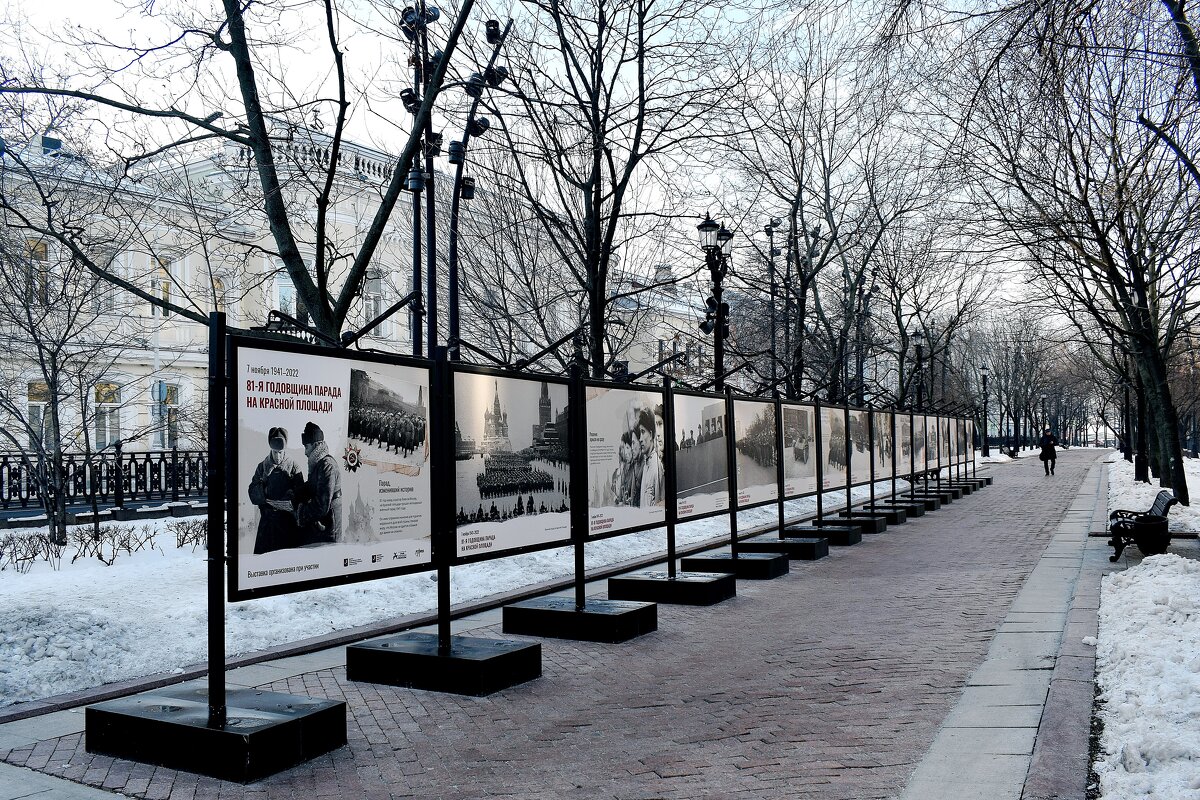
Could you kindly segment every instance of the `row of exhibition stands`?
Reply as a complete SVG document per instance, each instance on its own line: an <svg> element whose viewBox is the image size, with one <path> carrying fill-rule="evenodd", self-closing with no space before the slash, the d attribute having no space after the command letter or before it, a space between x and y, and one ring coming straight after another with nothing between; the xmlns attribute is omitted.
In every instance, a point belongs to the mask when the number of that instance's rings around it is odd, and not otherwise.
<svg viewBox="0 0 1200 800"><path fill-rule="evenodd" d="M668 379L654 387L470 366L449 362L316 347L227 333L218 315L210 330L210 528L209 559L209 678L207 686L167 687L87 707L86 746L92 752L245 782L267 776L346 744L345 702L225 687L224 603L429 571L439 584L437 633L408 632L351 645L346 652L347 679L481 696L540 676L542 646L536 642L450 635L450 571L455 566L567 545L574 549L574 597L536 596L503 607L504 634L620 643L657 630L657 603L711 605L735 596L737 579L767 580L787 574L789 559L814 559L935 509L991 482L974 474L974 424L960 416L743 397L679 389ZM665 537L665 566L609 578L607 600L586 597L584 551L589 541L660 529ZM675 526L718 514L729 518L729 548L677 559ZM774 505L778 522L768 531L738 532L738 511ZM785 501L815 498L815 514L785 520ZM825 508L831 492L843 492L847 502L839 509Z"/></svg>

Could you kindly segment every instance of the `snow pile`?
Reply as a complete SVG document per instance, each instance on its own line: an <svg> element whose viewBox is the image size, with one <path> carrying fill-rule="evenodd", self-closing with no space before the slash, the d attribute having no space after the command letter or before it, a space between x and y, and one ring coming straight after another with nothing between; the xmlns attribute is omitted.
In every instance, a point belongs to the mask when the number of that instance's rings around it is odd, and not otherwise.
<svg viewBox="0 0 1200 800"><path fill-rule="evenodd" d="M1118 451L1107 457L1109 489L1108 506L1110 511L1117 509L1144 511L1150 508L1159 491L1163 489L1155 479L1148 483L1134 481L1134 471L1132 462L1125 461ZM1169 529L1173 532L1200 532L1200 503L1187 507L1176 503L1168 513ZM1189 488L1193 491L1200 486L1200 459L1185 458L1183 462Z"/></svg>
<svg viewBox="0 0 1200 800"><path fill-rule="evenodd" d="M1107 800L1148 796L1170 800L1199 797L1200 787L1200 562L1171 554L1149 557L1136 566L1103 579L1097 651L1097 680L1103 704L1100 714L1104 724L1100 755L1095 763L1102 794Z"/></svg>

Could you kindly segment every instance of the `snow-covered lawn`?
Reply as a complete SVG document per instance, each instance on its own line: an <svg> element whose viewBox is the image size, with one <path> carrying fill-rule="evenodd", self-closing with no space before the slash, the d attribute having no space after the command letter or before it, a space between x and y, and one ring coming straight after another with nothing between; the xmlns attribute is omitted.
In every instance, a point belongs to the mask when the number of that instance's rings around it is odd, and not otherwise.
<svg viewBox="0 0 1200 800"><path fill-rule="evenodd" d="M157 549L120 555L110 567L92 557L70 564L73 551L69 547L58 570L41 560L26 574L7 569L0 576L0 707L150 674L178 671L206 660L206 569L204 548L176 548L174 536L165 530L170 519L136 523L140 527L157 526ZM434 610L437 598L430 572L226 605L227 651L232 657L341 630ZM452 603L465 603L546 581L571 577L574 563L571 548L559 548L452 568ZM665 528L587 543L587 566L589 570L660 552L665 549ZM727 514L677 526L676 539L680 547L729 535ZM739 530L775 521L774 504L739 513ZM786 503L788 516L815 512L815 497ZM831 507L842 504L844 492L826 492L825 500ZM853 489L855 499L867 497L869 486ZM890 491L890 482L880 482L876 493Z"/></svg>
<svg viewBox="0 0 1200 800"><path fill-rule="evenodd" d="M1102 588L1096 668L1104 729L1095 766L1103 800L1151 797L1169 800L1200 798L1200 562L1169 553L1144 559L1140 564L1105 577ZM1132 465L1115 452L1109 459L1109 508L1147 509L1160 489L1157 483L1134 483ZM1171 531L1200 531L1200 515L1192 508L1175 505L1169 515ZM1200 486L1200 460L1184 459L1190 488Z"/></svg>

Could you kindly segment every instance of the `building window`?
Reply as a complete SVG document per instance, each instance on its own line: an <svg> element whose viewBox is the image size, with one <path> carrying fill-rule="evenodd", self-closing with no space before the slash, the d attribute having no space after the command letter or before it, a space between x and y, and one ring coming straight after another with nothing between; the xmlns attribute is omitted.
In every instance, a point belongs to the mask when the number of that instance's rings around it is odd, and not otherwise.
<svg viewBox="0 0 1200 800"><path fill-rule="evenodd" d="M384 302L384 281L381 273L370 273L364 283L363 293L364 307L364 323L373 320L379 316L386 310ZM370 335L378 337L389 337L391 332L391 319L384 321L369 331Z"/></svg>
<svg viewBox="0 0 1200 800"><path fill-rule="evenodd" d="M114 445L120 440L120 386L114 383L98 383L95 387L95 446L98 451Z"/></svg>
<svg viewBox="0 0 1200 800"><path fill-rule="evenodd" d="M165 303L171 303L173 277L170 268L169 262L163 258L156 258L157 266L152 276L151 281L150 293L157 299ZM169 317L170 313L168 309L156 303L151 303L151 316Z"/></svg>
<svg viewBox="0 0 1200 800"><path fill-rule="evenodd" d="M27 393L27 401L28 405L27 420L29 432L29 443L31 448L37 449L44 444L48 445L51 438L53 420L49 408L51 400L51 394L47 383L43 381L28 382Z"/></svg>
<svg viewBox="0 0 1200 800"><path fill-rule="evenodd" d="M41 240L31 240L26 240L25 301L29 304L38 304L47 307L50 303L50 286L48 242Z"/></svg>
<svg viewBox="0 0 1200 800"><path fill-rule="evenodd" d="M174 448L178 443L178 415L179 385L163 381L154 381L152 385L152 414L155 446L161 449Z"/></svg>
<svg viewBox="0 0 1200 800"><path fill-rule="evenodd" d="M290 278L284 275L280 275L275 278L276 298L276 309L281 312L305 324L309 323L307 309L300 303L296 289Z"/></svg>

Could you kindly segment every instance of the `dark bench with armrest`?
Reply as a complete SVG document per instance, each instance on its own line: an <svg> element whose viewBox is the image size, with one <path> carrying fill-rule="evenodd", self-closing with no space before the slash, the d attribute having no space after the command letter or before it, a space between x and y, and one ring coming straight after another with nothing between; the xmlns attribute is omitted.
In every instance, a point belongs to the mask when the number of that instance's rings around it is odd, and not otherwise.
<svg viewBox="0 0 1200 800"><path fill-rule="evenodd" d="M1168 529L1167 516L1169 510L1177 501L1171 492L1164 490L1159 492L1151 508L1145 512L1117 509L1110 514L1110 530L1111 538L1108 544L1114 547L1115 552L1110 558L1111 563L1117 561L1126 546L1131 543L1135 544L1144 556L1161 554L1165 552L1170 543L1171 537Z"/></svg>

